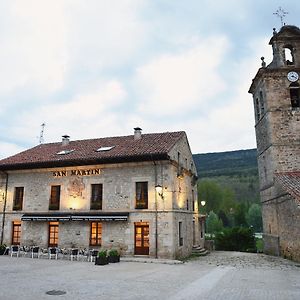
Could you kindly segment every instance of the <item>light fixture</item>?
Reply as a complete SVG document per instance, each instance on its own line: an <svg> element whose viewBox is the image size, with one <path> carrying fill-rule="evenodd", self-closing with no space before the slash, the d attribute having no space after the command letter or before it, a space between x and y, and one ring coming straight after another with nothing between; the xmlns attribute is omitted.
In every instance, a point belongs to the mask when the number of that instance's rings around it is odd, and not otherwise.
<svg viewBox="0 0 300 300"><path fill-rule="evenodd" d="M3 190L1 188L0 191L0 196L2 196L3 201L5 197L5 194Z"/></svg>
<svg viewBox="0 0 300 300"><path fill-rule="evenodd" d="M205 206L206 202L207 201L203 200L200 202L202 206Z"/></svg>
<svg viewBox="0 0 300 300"><path fill-rule="evenodd" d="M155 186L155 189L159 196L163 199L164 197L162 193L163 189L161 185L160 186L159 184Z"/></svg>

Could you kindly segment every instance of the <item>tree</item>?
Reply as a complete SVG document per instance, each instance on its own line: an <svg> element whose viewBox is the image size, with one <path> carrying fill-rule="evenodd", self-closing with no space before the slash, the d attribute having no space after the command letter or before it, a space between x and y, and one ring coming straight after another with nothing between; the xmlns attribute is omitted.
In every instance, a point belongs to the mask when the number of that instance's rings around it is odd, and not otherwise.
<svg viewBox="0 0 300 300"><path fill-rule="evenodd" d="M249 225L249 226L253 226L254 231L257 232L261 232L262 230L262 217L261 206L258 204L252 204L249 209L246 215L246 219Z"/></svg>
<svg viewBox="0 0 300 300"><path fill-rule="evenodd" d="M218 216L212 211L210 211L206 220L206 232L212 234L213 234L222 230L223 229L223 225L222 220L220 220Z"/></svg>
<svg viewBox="0 0 300 300"><path fill-rule="evenodd" d="M247 221L246 220L246 215L247 211L245 203L239 203L237 206L236 210L234 212L234 220L235 226L247 227L248 225Z"/></svg>
<svg viewBox="0 0 300 300"><path fill-rule="evenodd" d="M203 180L198 183L198 196L199 202L204 200L206 203L204 208L204 212L208 212L213 211L217 213L219 212L222 200L222 190L219 185L215 182L210 180Z"/></svg>

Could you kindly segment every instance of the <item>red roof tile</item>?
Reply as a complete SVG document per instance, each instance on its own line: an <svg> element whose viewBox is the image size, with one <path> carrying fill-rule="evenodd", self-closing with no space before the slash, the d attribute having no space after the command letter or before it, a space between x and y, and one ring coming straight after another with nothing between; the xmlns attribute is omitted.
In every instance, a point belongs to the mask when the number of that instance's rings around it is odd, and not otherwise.
<svg viewBox="0 0 300 300"><path fill-rule="evenodd" d="M288 172L276 173L275 176L276 181L278 181L286 191L300 202L300 171L296 171L298 172Z"/></svg>
<svg viewBox="0 0 300 300"><path fill-rule="evenodd" d="M101 163L115 163L129 161L148 161L154 159L168 159L168 153L178 140L185 136L185 132L182 131L178 132L169 132L161 133L143 134L141 139L135 141L133 135L127 136L111 137L94 139L71 141L67 146L63 146L61 142L55 143L42 144L7 158L0 160L0 170L40 168L64 166L85 165ZM115 146L110 150L97 152L96 150L102 147L108 147ZM75 150L68 154L62 155L56 154L63 150Z"/></svg>

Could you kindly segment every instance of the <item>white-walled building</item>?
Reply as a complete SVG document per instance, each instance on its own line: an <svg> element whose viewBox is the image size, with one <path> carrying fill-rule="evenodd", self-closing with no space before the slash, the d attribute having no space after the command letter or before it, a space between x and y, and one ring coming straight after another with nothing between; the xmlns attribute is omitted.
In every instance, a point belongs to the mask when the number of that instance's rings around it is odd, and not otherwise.
<svg viewBox="0 0 300 300"><path fill-rule="evenodd" d="M148 134L142 134L140 127L135 129L134 135L127 136L71 141L68 136L63 136L62 142L45 144L40 145L0 161L0 220L1 242L8 245L17 244L29 246L37 245L41 247L55 246L66 248L70 247L87 248L118 248L122 255L147 255L151 257L168 258L184 257L191 253L193 245L204 245L204 220L198 213L196 177L196 170L185 132L171 132Z"/></svg>

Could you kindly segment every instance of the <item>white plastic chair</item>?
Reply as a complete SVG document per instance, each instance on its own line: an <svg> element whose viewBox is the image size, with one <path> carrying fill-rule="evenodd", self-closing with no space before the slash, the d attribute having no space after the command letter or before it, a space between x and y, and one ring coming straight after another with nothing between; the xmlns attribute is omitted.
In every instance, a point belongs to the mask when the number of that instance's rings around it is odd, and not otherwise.
<svg viewBox="0 0 300 300"><path fill-rule="evenodd" d="M58 257L58 249L55 247L50 247L48 250L48 258L50 259L55 258L57 261Z"/></svg>
<svg viewBox="0 0 300 300"><path fill-rule="evenodd" d="M40 251L38 250L40 250L38 246L33 246L32 249L31 254L31 258L34 258L36 256L38 259L40 256Z"/></svg>
<svg viewBox="0 0 300 300"><path fill-rule="evenodd" d="M12 245L10 249L11 257L14 255L16 255L16 257L19 257L20 247L17 245Z"/></svg>

